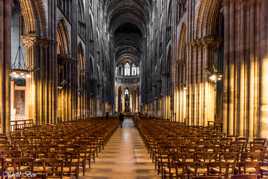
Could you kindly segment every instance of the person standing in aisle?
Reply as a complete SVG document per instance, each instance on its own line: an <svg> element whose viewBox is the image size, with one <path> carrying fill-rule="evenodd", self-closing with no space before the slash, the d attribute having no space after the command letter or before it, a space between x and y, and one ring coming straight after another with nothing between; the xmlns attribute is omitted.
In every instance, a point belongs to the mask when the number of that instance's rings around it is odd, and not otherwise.
<svg viewBox="0 0 268 179"><path fill-rule="evenodd" d="M119 114L119 118L121 129L123 126L124 117L122 113Z"/></svg>

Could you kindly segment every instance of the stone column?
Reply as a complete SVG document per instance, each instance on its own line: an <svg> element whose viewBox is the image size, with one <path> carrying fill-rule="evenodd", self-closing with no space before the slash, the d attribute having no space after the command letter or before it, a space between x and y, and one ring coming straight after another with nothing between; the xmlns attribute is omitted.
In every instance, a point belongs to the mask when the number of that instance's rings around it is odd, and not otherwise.
<svg viewBox="0 0 268 179"><path fill-rule="evenodd" d="M25 118L29 120L29 119L33 120L33 123L35 123L36 116L36 112L35 108L36 104L35 102L36 95L36 91L35 86L36 88L35 81L36 81L35 72L30 72L30 78L25 78L26 82L25 97L26 95L25 102ZM22 36L22 43L24 47L26 53L25 55L25 59L24 59L26 64L29 68L33 68L33 70L35 70L34 68L36 64L35 65L36 55L36 49L37 37L29 34L27 35Z"/></svg>
<svg viewBox="0 0 268 179"><path fill-rule="evenodd" d="M10 28L11 30L11 5L12 1L8 0L1 0L0 3L0 87L0 128L1 126L0 133L4 133L9 131L10 121L10 101L9 78L11 62L11 44L10 40L11 34Z"/></svg>
<svg viewBox="0 0 268 179"><path fill-rule="evenodd" d="M47 49L49 45L49 40L44 38L43 38L30 34L22 36L22 40L23 44L26 51L26 57L25 55L26 64L32 69L31 74L31 78L26 78L26 97L27 95L26 102L26 119L32 119L34 124L39 124L48 122L50 117L49 102L52 99L48 96L52 95L49 91L50 86L48 84L46 71L48 70L48 66L46 62Z"/></svg>

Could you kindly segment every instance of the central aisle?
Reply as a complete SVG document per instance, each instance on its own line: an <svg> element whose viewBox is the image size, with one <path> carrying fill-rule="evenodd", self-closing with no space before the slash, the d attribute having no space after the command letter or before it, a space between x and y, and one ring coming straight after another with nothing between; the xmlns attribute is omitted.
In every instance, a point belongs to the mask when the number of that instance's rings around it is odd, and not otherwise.
<svg viewBox="0 0 268 179"><path fill-rule="evenodd" d="M136 128L134 126L133 121L129 119L125 119L122 129L118 128L109 141L106 145L105 148L95 161L97 162L93 164L91 169L87 170L85 177L80 178L104 179L108 178L117 179L156 179L161 178L156 175L154 165L150 159L142 139Z"/></svg>

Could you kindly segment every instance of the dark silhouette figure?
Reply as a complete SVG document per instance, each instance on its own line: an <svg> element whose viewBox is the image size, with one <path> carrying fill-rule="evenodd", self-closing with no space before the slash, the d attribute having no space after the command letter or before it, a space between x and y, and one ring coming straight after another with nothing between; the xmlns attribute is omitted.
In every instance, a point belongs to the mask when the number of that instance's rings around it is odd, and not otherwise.
<svg viewBox="0 0 268 179"><path fill-rule="evenodd" d="M123 126L124 117L122 113L119 114L119 118L121 129Z"/></svg>
<svg viewBox="0 0 268 179"><path fill-rule="evenodd" d="M109 118L109 112L106 112L106 120L110 119Z"/></svg>

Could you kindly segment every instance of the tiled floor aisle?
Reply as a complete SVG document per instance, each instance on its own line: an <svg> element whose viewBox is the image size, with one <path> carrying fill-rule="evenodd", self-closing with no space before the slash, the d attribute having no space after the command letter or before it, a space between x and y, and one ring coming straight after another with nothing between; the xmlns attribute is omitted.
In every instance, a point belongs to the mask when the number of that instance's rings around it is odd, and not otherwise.
<svg viewBox="0 0 268 179"><path fill-rule="evenodd" d="M134 128L132 120L126 119L124 122L122 129L120 128L114 133L110 140L105 147L105 148L96 160L91 169L87 170L85 177L80 178L99 179L146 179L156 179L161 178L156 175L154 165L151 161L148 154L141 137L136 129Z"/></svg>

